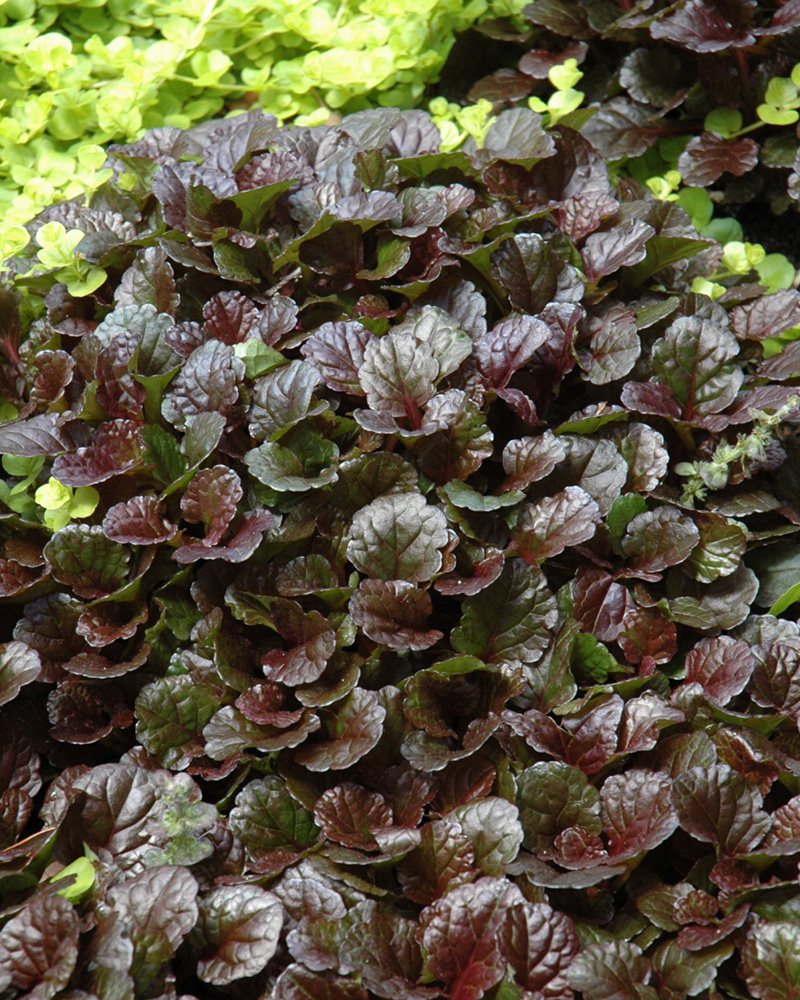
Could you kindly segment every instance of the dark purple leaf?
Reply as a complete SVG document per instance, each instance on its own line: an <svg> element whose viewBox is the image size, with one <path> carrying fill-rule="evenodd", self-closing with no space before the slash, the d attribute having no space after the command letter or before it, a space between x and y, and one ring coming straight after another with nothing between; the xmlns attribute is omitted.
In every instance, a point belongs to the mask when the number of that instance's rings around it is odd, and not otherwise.
<svg viewBox="0 0 800 1000"><path fill-rule="evenodd" d="M301 354L319 370L323 383L332 390L360 396L366 395L359 380L359 370L364 362L366 346L374 339L374 335L360 323L353 321L325 322L301 345Z"/></svg>
<svg viewBox="0 0 800 1000"><path fill-rule="evenodd" d="M249 418L251 436L256 440L273 439L283 434L290 427L306 417L322 411L326 405L313 400L313 392L319 380L318 372L310 363L296 360L286 365L282 365L256 382Z"/></svg>
<svg viewBox="0 0 800 1000"><path fill-rule="evenodd" d="M162 766L177 770L183 770L195 756L200 756L205 749L201 731L218 707L219 690L209 685L199 684L188 675L162 678L142 688L136 700L135 711L137 720L136 733L139 740Z"/></svg>
<svg viewBox="0 0 800 1000"><path fill-rule="evenodd" d="M223 291L214 296L203 306L203 313L206 338L217 340L225 344L234 345L258 334L260 314L258 308L254 302L240 291Z"/></svg>
<svg viewBox="0 0 800 1000"><path fill-rule="evenodd" d="M165 252L160 247L151 247L138 251L136 259L123 274L114 297L117 306L140 306L151 303L159 312L174 316L179 302L179 297L175 289L173 269L167 261Z"/></svg>
<svg viewBox="0 0 800 1000"><path fill-rule="evenodd" d="M63 484L74 487L93 485L107 480L117 475L132 471L140 464L144 451L144 444L136 420L121 419L101 424L94 432L90 444L68 454L61 455L53 462L52 475Z"/></svg>
<svg viewBox="0 0 800 1000"><path fill-rule="evenodd" d="M637 665L643 663L646 659L653 664L668 663L677 651L677 631L674 623L666 619L658 609L650 608L633 607L626 611L622 623L623 630L616 638L628 662Z"/></svg>
<svg viewBox="0 0 800 1000"><path fill-rule="evenodd" d="M439 995L439 991L434 988L416 985L422 973L423 963L422 954L416 935L417 923L372 900L364 900L348 912L348 921L353 921L342 943L341 962L344 967L356 970L369 986L370 991L387 1000L401 996L406 1000L423 1000Z"/></svg>
<svg viewBox="0 0 800 1000"><path fill-rule="evenodd" d="M574 269L559 258L539 235L531 233L519 234L504 242L492 255L491 274L508 293L511 306L525 313L537 314L550 302L575 302L582 293L582 282L576 281ZM543 343L546 338L541 336L538 343Z"/></svg>
<svg viewBox="0 0 800 1000"><path fill-rule="evenodd" d="M771 824L770 817L761 809L762 797L748 781L725 764L716 764L709 768L694 767L674 780L672 797L681 827L698 840L715 844L725 857L750 852L762 841Z"/></svg>
<svg viewBox="0 0 800 1000"><path fill-rule="evenodd" d="M548 761L536 764L524 770L519 776L517 786L517 799L524 836L523 844L529 849L537 852L551 848L557 836L569 827L578 826L592 833L601 833L601 828L599 796L581 769L561 762Z"/></svg>
<svg viewBox="0 0 800 1000"><path fill-rule="evenodd" d="M441 550L447 545L449 539L444 516L439 509L427 504L422 494L414 493L382 495L358 512L351 523L347 548L347 557L359 571L374 579L419 582L429 580L442 566Z"/></svg>
<svg viewBox="0 0 800 1000"><path fill-rule="evenodd" d="M679 55L666 48L642 48L634 49L623 61L619 73L620 83L634 100L645 105L649 104L668 111L682 104L693 81Z"/></svg>
<svg viewBox="0 0 800 1000"><path fill-rule="evenodd" d="M11 421L0 424L0 453L18 456L56 455L74 448L75 443L59 414L40 414L27 419Z"/></svg>
<svg viewBox="0 0 800 1000"><path fill-rule="evenodd" d="M116 590L128 574L130 552L121 545L107 538L101 527L75 524L71 524L57 532L44 547L43 552L54 578L60 582L70 586L79 597L90 599L105 596Z"/></svg>
<svg viewBox="0 0 800 1000"><path fill-rule="evenodd" d="M750 138L727 139L713 132L703 132L701 135L690 140L678 161L678 168L685 184L695 187L705 187L711 185L727 172L740 177L753 169L758 161L759 145Z"/></svg>
<svg viewBox="0 0 800 1000"><path fill-rule="evenodd" d="M517 163L528 169L537 161L552 156L556 148L552 137L545 132L540 115L525 107L517 107L500 113L493 122L484 138L482 150L472 154L476 160L501 159L506 162Z"/></svg>
<svg viewBox="0 0 800 1000"><path fill-rule="evenodd" d="M211 547L217 545L225 534L236 512L236 507L243 494L241 482L237 473L226 466L218 465L198 471L194 476L181 499L181 508L184 520L197 524L202 524L205 529L204 545Z"/></svg>
<svg viewBox="0 0 800 1000"><path fill-rule="evenodd" d="M570 987L567 982L566 973L580 947L579 941L569 917L554 910L547 903L532 903L527 901L510 909L508 921L508 934L509 958L516 982L531 996L561 1000L569 1000Z"/></svg>
<svg viewBox="0 0 800 1000"><path fill-rule="evenodd" d="M534 505L526 504L520 512L519 518L512 532L517 554L529 564L537 564L593 537L600 519L600 512L594 500L579 487L569 487L555 496L545 498Z"/></svg>
<svg viewBox="0 0 800 1000"><path fill-rule="evenodd" d="M733 401L742 381L742 371L729 363L738 356L739 346L729 331L712 322L694 317L678 319L670 325L663 338L655 344L652 354L653 370L659 382L670 387L683 411L684 419L690 420L697 414L719 413Z"/></svg>
<svg viewBox="0 0 800 1000"><path fill-rule="evenodd" d="M133 724L133 713L114 688L98 688L90 686L89 682L71 678L62 682L48 696L48 715L52 725L50 735L58 741L75 744L95 743L109 735L115 729L126 729Z"/></svg>
<svg viewBox="0 0 800 1000"><path fill-rule="evenodd" d="M239 384L245 373L245 363L234 355L232 346L211 339L195 349L183 365L169 387L164 397L161 409L165 420L174 425L184 427L189 417L211 411L226 416L239 398Z"/></svg>
<svg viewBox="0 0 800 1000"><path fill-rule="evenodd" d="M743 976L751 995L759 1000L776 1000L783 997L787 1000L798 995L800 988L800 962L798 958L798 947L800 943L800 928L796 923L781 921L759 921L753 923L748 932L741 953Z"/></svg>
<svg viewBox="0 0 800 1000"><path fill-rule="evenodd" d="M319 972L311 971L301 964L292 964L282 973L276 983L273 995L275 1000L307 1000L310 996L317 1000L369 1000L366 989L352 979L339 977L330 972Z"/></svg>
<svg viewBox="0 0 800 1000"><path fill-rule="evenodd" d="M275 953L283 920L283 908L275 896L256 885L244 885L219 886L200 901L198 925L190 938L200 952L197 969L199 978L213 985L224 986L236 980L256 975L264 968Z"/></svg>
<svg viewBox="0 0 800 1000"><path fill-rule="evenodd" d="M67 985L77 961L80 921L74 907L59 895L43 895L35 898L5 924L0 948L0 983L22 990L33 1000L50 1000Z"/></svg>
<svg viewBox="0 0 800 1000"><path fill-rule="evenodd" d="M508 442L503 451L503 469L507 477L503 484L504 490L523 489L533 482L540 480L550 473L560 461L565 458L565 452L558 439L547 429L537 437L526 437L514 439Z"/></svg>
<svg viewBox="0 0 800 1000"><path fill-rule="evenodd" d="M660 572L670 566L679 564L685 560L700 540L700 534L692 519L674 507L664 506L652 511L646 511L633 517L627 526L626 533L621 540L621 548L629 560L625 573L632 576L640 576L644 579L657 579Z"/></svg>
<svg viewBox="0 0 800 1000"><path fill-rule="evenodd" d="M693 647L687 655L685 663L686 679L688 683L699 682L710 701L721 706L727 704L730 699L744 690L756 664L747 644L740 640L734 640L726 635L721 637L703 639Z"/></svg>
<svg viewBox="0 0 800 1000"><path fill-rule="evenodd" d="M642 351L633 309L615 302L602 311L598 311L582 325L580 345L576 351L579 364L585 373L584 378L594 384L603 385L621 378L630 372Z"/></svg>
<svg viewBox="0 0 800 1000"><path fill-rule="evenodd" d="M603 517L607 514L613 503L619 496L628 478L629 469L619 450L611 441L568 434L564 434L558 438L567 456L556 468L551 481L554 487L579 486L595 500Z"/></svg>
<svg viewBox="0 0 800 1000"><path fill-rule="evenodd" d="M244 514L230 529L230 537L221 545L209 547L202 543L185 542L172 556L180 564L193 563L203 559L220 559L228 562L239 563L248 560L261 544L263 533L277 523L274 515L264 510L254 510Z"/></svg>
<svg viewBox="0 0 800 1000"><path fill-rule="evenodd" d="M36 649L18 640L0 644L0 706L14 700L20 692L21 688L38 678L41 668L41 663L39 654Z"/></svg>
<svg viewBox="0 0 800 1000"><path fill-rule="evenodd" d="M756 665L752 675L752 688L751 697L759 706L779 709L794 718L800 717L800 639L793 637L783 638L765 647L761 646L755 648Z"/></svg>
<svg viewBox="0 0 800 1000"><path fill-rule="evenodd" d="M199 915L196 899L198 884L187 868L176 866L161 866L146 870L130 879L112 887L108 892L108 900L127 927L133 946L133 958L130 971L139 992L143 990L161 970L163 965L170 960L188 932L194 925Z"/></svg>
<svg viewBox="0 0 800 1000"><path fill-rule="evenodd" d="M731 326L737 337L744 339L762 340L769 337L777 337L800 322L800 292L793 289L781 289L770 294L762 296L747 304L734 307L730 313Z"/></svg>
<svg viewBox="0 0 800 1000"><path fill-rule="evenodd" d="M179 529L165 518L165 505L154 497L137 496L126 502L116 504L109 509L103 520L102 529L107 538L115 542L142 545L160 544L173 538Z"/></svg>
<svg viewBox="0 0 800 1000"><path fill-rule="evenodd" d="M314 812L315 820L327 838L348 847L366 850L379 850L374 834L375 830L392 825L393 821L391 809L382 795L376 792L368 792L366 788L347 782L326 791L317 801Z"/></svg>
<svg viewBox="0 0 800 1000"><path fill-rule="evenodd" d="M430 344L418 340L412 333L390 333L382 338L369 340L364 349L364 360L358 372L358 377L370 407L376 412L397 417L407 417L415 427L420 425L420 409L433 395L435 390L434 383L439 374L439 367Z"/></svg>
<svg viewBox="0 0 800 1000"><path fill-rule="evenodd" d="M264 654L262 660L264 672L271 681L291 685L310 683L318 679L324 671L328 661L336 649L335 629L315 610L305 614L295 601L275 599L270 608L270 615L273 626L287 643L287 651L276 649Z"/></svg>
<svg viewBox="0 0 800 1000"><path fill-rule="evenodd" d="M754 44L755 38L751 32L753 3L732 4L726 0L687 0L683 7L665 17L658 18L649 28L653 38L665 40L698 53L720 52L731 47L743 47Z"/></svg>
<svg viewBox="0 0 800 1000"><path fill-rule="evenodd" d="M632 770L623 775L613 775L606 779L600 793L603 828L608 838L608 851L612 859L626 859L651 850L669 837L678 825L678 819L671 801L671 778L643 770Z"/></svg>
<svg viewBox="0 0 800 1000"><path fill-rule="evenodd" d="M349 767L375 747L380 739L383 729L386 710L379 702L378 696L374 692L356 688L342 701L338 703L323 716L323 740L310 743L295 754L295 760L312 771L341 770Z"/></svg>
<svg viewBox="0 0 800 1000"><path fill-rule="evenodd" d="M406 897L412 901L424 905L430 904L459 885L472 881L476 873L474 847L458 822L446 818L422 824L421 843L398 864L398 876Z"/></svg>
<svg viewBox="0 0 800 1000"><path fill-rule="evenodd" d="M514 372L523 367L548 337L548 329L542 321L532 316L521 316L517 318L508 319L496 325L482 337L476 349L478 367L490 387L497 389L505 387Z"/></svg>
<svg viewBox="0 0 800 1000"><path fill-rule="evenodd" d="M86 608L81 612L76 628L77 634L85 638L89 645L99 648L121 639L129 639L135 634L138 628L149 617L149 608L144 601L114 601L100 603ZM134 665L119 671L123 674L137 665L134 658ZM115 667L110 673L118 672Z"/></svg>
<svg viewBox="0 0 800 1000"><path fill-rule="evenodd" d="M508 711L504 712L504 721L532 747L538 751L579 768L587 774L596 774L617 751L617 730L623 714L623 703L618 694L601 696L589 702L581 710L564 717L560 727L553 719L534 709L520 715Z"/></svg>
<svg viewBox="0 0 800 1000"><path fill-rule="evenodd" d="M627 589L615 581L610 574L596 567L581 567L571 583L573 602L573 615L580 624L583 631L594 634L602 642L616 641L623 629L623 622L628 611L632 610L635 605Z"/></svg>
<svg viewBox="0 0 800 1000"><path fill-rule="evenodd" d="M665 110L652 108L619 95L603 103L600 109L582 128L582 134L606 161L641 156L660 139L658 119L663 116Z"/></svg>
<svg viewBox="0 0 800 1000"><path fill-rule="evenodd" d="M523 902L520 892L503 879L483 878L473 884L458 887L423 910L420 918L423 949L427 952L428 967L435 977L445 984L451 996L467 1000L479 1000L486 990L502 979L506 967L505 928L510 906Z"/></svg>
<svg viewBox="0 0 800 1000"><path fill-rule="evenodd" d="M456 479L464 480L477 470L493 450L493 436L487 425L484 413L471 399L469 394L459 389L451 389L436 395L426 406L424 420L435 423L440 429L424 437L415 447L419 469L437 483L444 484Z"/></svg>
<svg viewBox="0 0 800 1000"><path fill-rule="evenodd" d="M533 23L541 26L563 37L574 39L591 39L595 33L591 27L584 4L573 4L567 0L535 0L525 8L525 17Z"/></svg>
<svg viewBox="0 0 800 1000"><path fill-rule="evenodd" d="M586 276L591 281L595 281L600 277L611 274L623 266L630 266L644 259L646 252L644 248L647 241L655 232L652 226L638 219L632 219L627 222L607 232L597 232L588 236L581 252Z"/></svg>
<svg viewBox="0 0 800 1000"><path fill-rule="evenodd" d="M376 642L385 644L396 649L426 649L442 638L442 633L434 629L426 629L427 620L432 611L431 599L427 592L418 590L413 584L400 580L363 580L358 589L349 602L348 609L353 619L369 638Z"/></svg>

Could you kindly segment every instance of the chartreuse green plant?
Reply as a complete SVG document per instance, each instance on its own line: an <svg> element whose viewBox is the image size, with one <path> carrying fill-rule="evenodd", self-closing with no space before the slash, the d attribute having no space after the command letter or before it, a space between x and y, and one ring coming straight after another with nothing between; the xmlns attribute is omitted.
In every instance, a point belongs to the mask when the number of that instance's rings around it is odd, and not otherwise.
<svg viewBox="0 0 800 1000"><path fill-rule="evenodd" d="M9 0L0 7L0 252L16 238L5 230L29 220L53 201L90 194L107 179L101 145L134 140L147 128L167 125L181 128L254 102L281 119L319 124L333 112L350 111L376 103L411 108L419 103L429 82L437 78L457 34L486 17L517 17L525 0L421 0L410 5L399 0L210 0L94 0L78 4L39 3L34 0Z"/></svg>
<svg viewBox="0 0 800 1000"><path fill-rule="evenodd" d="M577 67L577 61L573 58L569 58L560 63L552 66L548 72L548 79L555 90L546 102L537 97L528 98L528 104L531 109L546 116L549 125L555 125L560 120L580 107L585 96L583 92L575 89L575 85L583 78L584 74Z"/></svg>

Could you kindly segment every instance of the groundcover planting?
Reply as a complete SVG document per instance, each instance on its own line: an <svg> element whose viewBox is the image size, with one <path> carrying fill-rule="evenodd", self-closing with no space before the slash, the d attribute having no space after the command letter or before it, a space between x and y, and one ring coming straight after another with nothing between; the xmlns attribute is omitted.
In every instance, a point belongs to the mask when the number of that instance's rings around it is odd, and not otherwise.
<svg viewBox="0 0 800 1000"><path fill-rule="evenodd" d="M798 576L790 545L798 529L797 345L766 358L763 344L800 322L800 293L787 289L766 296L750 275L730 279L717 302L689 290L720 261L720 245L699 237L684 210L626 179L613 187L600 154L565 120L549 131L527 107L500 113L482 137L448 153L426 113L383 109L351 115L338 127L283 127L257 111L184 131L166 126L110 153L111 177L88 206L54 205L31 226L35 242L11 263L40 316L9 287L2 296L2 596L14 632L0 648L2 996L72 1000L185 997L504 1000L680 1000L686 996L792 998L800 988L800 743L800 632L791 615Z"/></svg>

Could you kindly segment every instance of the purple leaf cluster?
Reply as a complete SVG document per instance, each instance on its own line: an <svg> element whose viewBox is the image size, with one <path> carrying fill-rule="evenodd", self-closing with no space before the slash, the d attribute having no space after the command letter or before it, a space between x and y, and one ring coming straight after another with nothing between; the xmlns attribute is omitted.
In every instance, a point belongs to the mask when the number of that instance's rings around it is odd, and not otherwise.
<svg viewBox="0 0 800 1000"><path fill-rule="evenodd" d="M682 209L611 180L600 153L574 129L545 130L533 111L500 114L482 149L441 154L439 132L423 112L384 110L352 114L338 126L284 128L255 112L183 132L166 127L110 154L114 175L90 205L56 205L44 217L87 230L79 252L108 271L108 282L84 299L40 274L30 287L43 301L16 358L0 362L15 417L0 423L0 452L36 462L31 484L10 472L0 500L0 590L8 628L0 647L0 993L9 1000L214 1000L373 1000L593 1000L796 995L798 978L800 806L800 631L793 617L768 615L799 528L797 445L791 426L761 453L731 464L727 485L688 505L676 464L706 459L795 393L800 367L789 355L764 361L764 341L797 322L800 293L739 285L715 303L688 290L719 259L718 245L698 237ZM100 497L95 511L52 531L32 497L50 478Z"/></svg>
<svg viewBox="0 0 800 1000"><path fill-rule="evenodd" d="M764 126L756 113L773 78L788 78L797 61L800 32L800 4L795 0L687 0L678 4L663 0L534 0L523 9L527 29L520 31L507 21L487 21L479 30L518 48L522 55L477 80L469 91L469 100L489 99L497 109L513 106L533 95L546 98L552 91L546 79L551 68L571 58L581 65L586 106L564 119L583 133L607 160L643 159L637 180L663 173L667 167L655 152L660 140L681 144L676 167L687 187L715 187L715 201L727 203L732 214L756 201L780 214L800 198L800 146L793 126ZM719 109L739 115L748 135L705 126L706 115ZM748 212L746 230L762 230L757 213Z"/></svg>

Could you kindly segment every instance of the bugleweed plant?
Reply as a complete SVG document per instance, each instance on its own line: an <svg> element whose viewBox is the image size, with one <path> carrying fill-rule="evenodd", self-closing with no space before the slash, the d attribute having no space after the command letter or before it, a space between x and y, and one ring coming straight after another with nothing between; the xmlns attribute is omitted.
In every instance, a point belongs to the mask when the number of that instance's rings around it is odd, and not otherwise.
<svg viewBox="0 0 800 1000"><path fill-rule="evenodd" d="M167 125L184 128L236 106L257 104L283 120L299 117L324 122L333 112L358 110L376 103L409 108L419 103L429 82L436 79L457 35L481 19L515 16L525 0L421 0L410 5L393 0L269 0L258 2L224 0L88 0L62 3L9 0L0 6L0 214L5 224L25 223L53 201L90 194L107 178L101 168L105 158L100 144L138 139L147 128Z"/></svg>
<svg viewBox="0 0 800 1000"><path fill-rule="evenodd" d="M800 321L799 292L765 294L754 273L732 274L716 302L690 288L718 267L722 249L697 234L684 210L626 179L613 187L601 156L564 118L549 131L530 108L505 111L457 148L441 151L442 136L425 112L385 109L354 114L337 126L283 127L257 112L183 131L167 126L110 153L110 176L87 208L77 201L48 208L13 264L18 284L43 300L41 317L26 331L12 287L2 295L1 590L10 633L0 648L0 896L0 989L5 998L156 998L583 1000L794 996L800 975L800 744L800 635L782 557L798 533L797 343L768 358L763 345Z"/></svg>

